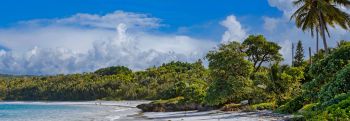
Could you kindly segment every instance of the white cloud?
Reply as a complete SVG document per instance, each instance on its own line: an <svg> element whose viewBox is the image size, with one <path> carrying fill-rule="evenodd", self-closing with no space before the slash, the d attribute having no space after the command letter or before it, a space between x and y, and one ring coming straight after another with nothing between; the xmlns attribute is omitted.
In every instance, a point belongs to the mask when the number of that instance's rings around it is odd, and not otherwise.
<svg viewBox="0 0 350 121"><path fill-rule="evenodd" d="M269 2L270 6L275 7L282 11L284 13L285 17L290 17L288 16L292 15L293 10L295 10L295 7L293 5L293 1L296 1L294 0L268 0L268 4Z"/></svg>
<svg viewBox="0 0 350 121"><path fill-rule="evenodd" d="M92 71L102 67L118 65L123 65L137 70L175 60L192 62L198 59L203 58L207 51L216 45L217 43L207 40L202 40L183 35L153 34L146 31L150 28L155 28L161 26L158 19L147 16L148 15L117 11L103 16L86 14L80 14L67 18L58 19L34 20L20 23L20 26L4 29L0 29L0 44L10 49L10 51L0 51L0 73L19 74L43 74L74 73Z"/></svg>
<svg viewBox="0 0 350 121"><path fill-rule="evenodd" d="M245 37L247 37L247 33L246 32L240 23L236 18L234 15L231 15L227 17L226 20L222 21L221 24L222 25L228 29L224 34L222 37L222 43L230 42L231 41L235 41L242 42Z"/></svg>
<svg viewBox="0 0 350 121"><path fill-rule="evenodd" d="M277 29L275 28L278 28L280 20L275 18L267 17L262 18L264 19L264 26L263 24L264 30L265 30L269 32L273 32Z"/></svg>
<svg viewBox="0 0 350 121"><path fill-rule="evenodd" d="M129 12L119 11L115 11L115 12L104 15L103 16L95 14L88 14L80 13L72 16L68 18L52 19L41 19L26 21L21 22L22 24L39 25L53 25L51 24L60 25L71 25L75 26L80 25L78 26L94 27L101 28L114 29L117 24L122 23L126 24L129 28L156 28L162 25L158 23L161 21L157 18L153 18L148 15Z"/></svg>
<svg viewBox="0 0 350 121"><path fill-rule="evenodd" d="M281 46L281 50L279 51L282 55L284 58L284 62L287 63L291 63L292 61L291 62L292 58L292 42L289 40L285 40L277 43Z"/></svg>

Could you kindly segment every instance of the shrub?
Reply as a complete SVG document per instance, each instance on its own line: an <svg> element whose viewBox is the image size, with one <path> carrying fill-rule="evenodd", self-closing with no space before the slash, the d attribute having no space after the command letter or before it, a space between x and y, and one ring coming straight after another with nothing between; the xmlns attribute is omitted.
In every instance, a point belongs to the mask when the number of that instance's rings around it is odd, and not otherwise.
<svg viewBox="0 0 350 121"><path fill-rule="evenodd" d="M335 104L337 104L343 100L344 100L350 97L350 93L343 93L341 94L340 94L336 96L332 99L325 102L321 103L315 107L316 109L314 110L324 110L325 108Z"/></svg>
<svg viewBox="0 0 350 121"><path fill-rule="evenodd" d="M132 74L132 70L124 66L112 66L114 67L103 68L98 70L93 73L95 73L102 76L111 75L122 74L129 75L127 74Z"/></svg>
<svg viewBox="0 0 350 121"><path fill-rule="evenodd" d="M202 106L197 104L192 103L188 103L184 104L183 101L186 98L182 97L176 97L178 98L174 98L166 100L160 100L154 101L148 104L142 104L137 106L137 108L138 108L145 112L168 112L181 111L194 110L198 110L202 108Z"/></svg>
<svg viewBox="0 0 350 121"><path fill-rule="evenodd" d="M345 100L342 101L337 104L332 105L328 107L318 115L316 115L310 119L313 120L325 120L346 121L350 120L350 97Z"/></svg>
<svg viewBox="0 0 350 121"><path fill-rule="evenodd" d="M163 99L170 99L176 97L180 97L178 96L184 97L184 101L183 99L182 102L187 103L194 103L201 104L203 101L206 94L206 83L203 82L205 81L199 80L193 80L191 81L179 81L174 84L174 86L173 86L161 93L162 100ZM189 83L190 82L192 83Z"/></svg>
<svg viewBox="0 0 350 121"><path fill-rule="evenodd" d="M174 98L166 100L157 100L150 103L154 104L177 104L181 102L183 99L184 101L184 97L177 97L175 98Z"/></svg>
<svg viewBox="0 0 350 121"><path fill-rule="evenodd" d="M332 81L328 83L322 87L319 96L320 94L321 101L326 101L332 99L334 95L338 95L339 94L348 92L350 89L350 64L349 64L346 66L341 70L336 73L336 77L335 77L334 81Z"/></svg>
<svg viewBox="0 0 350 121"><path fill-rule="evenodd" d="M274 102L270 102L268 103L263 103L257 104L250 106L253 108L251 109L258 110L273 110L277 107L275 103Z"/></svg>
<svg viewBox="0 0 350 121"><path fill-rule="evenodd" d="M314 108L319 104L317 103L312 103L310 104L305 105L298 111L301 112L309 112L314 110Z"/></svg>
<svg viewBox="0 0 350 121"><path fill-rule="evenodd" d="M290 114L296 112L303 107L303 106L305 102L304 98L301 96L299 96L295 98L289 102L284 105L281 106L274 111L277 113Z"/></svg>

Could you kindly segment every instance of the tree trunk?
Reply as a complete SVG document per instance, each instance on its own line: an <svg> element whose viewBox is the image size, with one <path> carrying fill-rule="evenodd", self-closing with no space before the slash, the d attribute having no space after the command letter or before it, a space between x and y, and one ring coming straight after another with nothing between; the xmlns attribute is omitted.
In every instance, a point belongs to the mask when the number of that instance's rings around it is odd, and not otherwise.
<svg viewBox="0 0 350 121"><path fill-rule="evenodd" d="M324 21L322 17L321 18L321 13L319 13L319 17L320 27L320 33L322 37L324 45L325 52L328 53L329 53L328 48L326 37L325 30L325 26L326 26Z"/></svg>
<svg viewBox="0 0 350 121"><path fill-rule="evenodd" d="M254 73L258 71L260 68L265 59L265 57L268 55L264 55L262 58L262 59L259 63L259 65L255 68Z"/></svg>
<svg viewBox="0 0 350 121"><path fill-rule="evenodd" d="M321 35L323 40L324 48L326 53L329 53L327 42L325 32L324 27L325 26L321 25Z"/></svg>
<svg viewBox="0 0 350 121"><path fill-rule="evenodd" d="M316 53L318 53L319 49L319 28L317 26L316 31Z"/></svg>
<svg viewBox="0 0 350 121"><path fill-rule="evenodd" d="M292 67L294 67L294 57L295 59L294 54L294 43L292 43Z"/></svg>
<svg viewBox="0 0 350 121"><path fill-rule="evenodd" d="M309 47L309 64L312 64L312 60L311 47Z"/></svg>

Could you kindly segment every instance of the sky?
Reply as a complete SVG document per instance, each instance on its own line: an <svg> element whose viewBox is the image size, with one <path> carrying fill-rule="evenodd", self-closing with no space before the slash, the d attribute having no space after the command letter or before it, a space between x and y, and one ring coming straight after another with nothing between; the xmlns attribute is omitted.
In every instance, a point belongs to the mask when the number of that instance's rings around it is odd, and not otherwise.
<svg viewBox="0 0 350 121"><path fill-rule="evenodd" d="M119 65L128 67L134 70L140 70L171 61L180 61L193 62L204 57L207 52L216 48L218 44L234 41L242 42L248 36L252 34L263 34L270 41L278 43L282 48L280 52L285 58L284 63L288 64L291 60L291 45L301 39L304 43L304 47L310 47L315 48L315 39L310 37L310 33L301 31L294 26L294 22L288 18L295 9L292 4L292 0L222 0L218 1L210 0L58 0L3 0L0 6L0 73L9 74L44 75L90 72L100 68ZM328 39L331 46L335 46L336 42L343 39L350 40L349 31L336 28L331 30L332 37ZM350 10L344 8L345 12Z"/></svg>

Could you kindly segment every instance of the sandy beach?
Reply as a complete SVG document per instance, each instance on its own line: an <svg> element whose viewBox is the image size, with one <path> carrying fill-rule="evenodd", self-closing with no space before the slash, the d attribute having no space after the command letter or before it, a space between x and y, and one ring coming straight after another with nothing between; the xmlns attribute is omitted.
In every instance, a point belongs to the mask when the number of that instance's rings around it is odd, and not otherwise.
<svg viewBox="0 0 350 121"><path fill-rule="evenodd" d="M92 107L92 111L84 113L78 113L75 115L84 115L83 117L79 117L75 119L64 114L58 114L63 112L59 112L54 115L61 115L65 117L57 118L58 117L49 120L58 120L56 121L65 120L72 120L81 119L92 121L201 121L199 120L208 121L281 121L289 117L285 116L286 115L275 114L270 111L248 112L224 112L216 110L200 112L196 111L169 112L143 112L139 109L136 108L137 105L145 103L149 103L151 101L89 101L85 102L0 102L0 104L17 105L15 104L36 105L45 105L49 106L51 105L60 106L58 105L67 106L77 106ZM33 117L33 119L40 120L40 117ZM45 121L45 118L41 119Z"/></svg>
<svg viewBox="0 0 350 121"><path fill-rule="evenodd" d="M264 110L266 111L252 112L224 112L216 110L210 111L199 112L197 111L192 111L170 112L143 112L140 110L134 107L132 107L136 105L129 105L127 106L131 106L126 110L119 112L122 113L129 114L123 116L118 119L118 121L126 121L124 120L133 121L197 121L201 120L206 121L282 121L288 118L288 116L287 115L275 114L270 111ZM122 104L131 103L126 101L126 102L121 103L120 101L118 104ZM140 103L141 104L143 102L133 102L132 104Z"/></svg>

